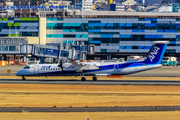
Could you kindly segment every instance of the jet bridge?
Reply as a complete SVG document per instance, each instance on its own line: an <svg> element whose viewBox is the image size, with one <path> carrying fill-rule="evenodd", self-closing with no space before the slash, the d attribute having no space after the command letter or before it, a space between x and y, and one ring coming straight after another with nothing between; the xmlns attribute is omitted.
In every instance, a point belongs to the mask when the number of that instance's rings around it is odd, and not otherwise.
<svg viewBox="0 0 180 120"><path fill-rule="evenodd" d="M31 44L26 44L20 45L20 54L24 54L22 55L27 56L31 55L32 57L41 58L50 58L66 60L68 59L71 60L86 60L88 51L89 50L89 46L87 45L76 45L74 44L64 45L60 43L61 44L50 44L50 43L47 45Z"/></svg>
<svg viewBox="0 0 180 120"><path fill-rule="evenodd" d="M0 61L8 61L8 64L18 64L21 62L25 63L27 59L25 58L30 57L35 58L39 60L40 59L51 58L55 60L64 60L66 61L67 59L72 60L86 60L87 56L87 54L94 54L94 50L95 46L91 44L89 45L85 45L83 44L85 43L76 41L76 45L73 40L73 42L68 43L68 39L66 42L67 43L49 43L45 45L35 44L26 44L28 43L27 39L23 38L1 38L0 41ZM22 58L24 58L23 60L22 62Z"/></svg>
<svg viewBox="0 0 180 120"><path fill-rule="evenodd" d="M26 56L30 55L34 57L39 57L50 58L54 58L58 59L59 57L59 50L60 48L58 47L46 45L32 44L25 44L23 45L20 46L21 51L20 49L20 54L26 55Z"/></svg>

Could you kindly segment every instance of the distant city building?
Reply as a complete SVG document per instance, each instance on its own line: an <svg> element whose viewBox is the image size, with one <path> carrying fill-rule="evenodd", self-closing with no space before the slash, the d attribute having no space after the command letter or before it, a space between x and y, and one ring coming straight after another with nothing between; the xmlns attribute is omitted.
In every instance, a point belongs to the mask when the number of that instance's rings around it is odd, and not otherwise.
<svg viewBox="0 0 180 120"><path fill-rule="evenodd" d="M94 5L95 3L96 10L101 11L107 11L107 6L108 2L105 0L95 0Z"/></svg>
<svg viewBox="0 0 180 120"><path fill-rule="evenodd" d="M15 11L13 10L5 10L7 15L8 16L14 16L15 15ZM14 6L14 2L7 1L3 3L5 4L3 5L10 7L10 6Z"/></svg>
<svg viewBox="0 0 180 120"><path fill-rule="evenodd" d="M166 6L162 6L155 11L157 12L172 12L172 5L164 5Z"/></svg>
<svg viewBox="0 0 180 120"><path fill-rule="evenodd" d="M71 6L69 5L73 2L71 1L66 1L58 0L60 1L56 0L48 0L50 1L46 2L43 4L42 5L47 7L52 6L62 6L66 5ZM56 9L51 9L51 11L56 11Z"/></svg>
<svg viewBox="0 0 180 120"><path fill-rule="evenodd" d="M124 2L121 4L127 5L131 5L129 6L133 5L136 5L138 3L136 1L132 0L128 0Z"/></svg>
<svg viewBox="0 0 180 120"><path fill-rule="evenodd" d="M82 11L84 12L88 11L92 11L92 2L94 1L90 0L82 0Z"/></svg>
<svg viewBox="0 0 180 120"><path fill-rule="evenodd" d="M126 6L122 4L116 4L116 11L126 11Z"/></svg>

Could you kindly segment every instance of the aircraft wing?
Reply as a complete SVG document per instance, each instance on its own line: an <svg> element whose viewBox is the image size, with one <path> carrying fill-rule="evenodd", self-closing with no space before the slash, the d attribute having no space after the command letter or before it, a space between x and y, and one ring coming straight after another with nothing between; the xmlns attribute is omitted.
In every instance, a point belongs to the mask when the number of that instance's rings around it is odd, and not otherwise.
<svg viewBox="0 0 180 120"><path fill-rule="evenodd" d="M80 62L74 62L72 63L76 66L86 66L88 64L86 63L81 62L83 63Z"/></svg>
<svg viewBox="0 0 180 120"><path fill-rule="evenodd" d="M85 70L90 70L99 69L99 68L96 64L98 63L94 63L80 62L74 62L73 64L78 67L80 68L76 71L79 71L77 72Z"/></svg>

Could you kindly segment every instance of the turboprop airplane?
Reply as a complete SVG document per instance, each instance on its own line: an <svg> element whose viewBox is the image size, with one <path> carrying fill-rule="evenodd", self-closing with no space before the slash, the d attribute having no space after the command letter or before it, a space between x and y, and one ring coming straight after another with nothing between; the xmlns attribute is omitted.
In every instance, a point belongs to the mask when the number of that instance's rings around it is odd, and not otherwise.
<svg viewBox="0 0 180 120"><path fill-rule="evenodd" d="M87 79L83 76L93 76L93 81L94 81L98 80L96 76L106 76L125 75L143 71L157 68L162 66L161 62L165 52L166 48L169 43L169 41L156 41L151 48L146 58L144 59L135 60L123 62L107 62L103 61L83 62L76 62L68 63L52 64L36 64L28 65L21 70L16 73L17 76L22 76L22 80L25 80L25 76L73 76L82 76L81 81L85 81Z"/></svg>

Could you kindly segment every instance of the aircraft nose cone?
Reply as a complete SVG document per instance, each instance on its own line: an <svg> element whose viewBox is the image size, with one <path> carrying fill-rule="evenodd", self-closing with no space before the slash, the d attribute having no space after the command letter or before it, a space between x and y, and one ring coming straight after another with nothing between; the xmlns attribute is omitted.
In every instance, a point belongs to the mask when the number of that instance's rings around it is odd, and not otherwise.
<svg viewBox="0 0 180 120"><path fill-rule="evenodd" d="M20 71L19 71L14 75L19 76L20 76Z"/></svg>

